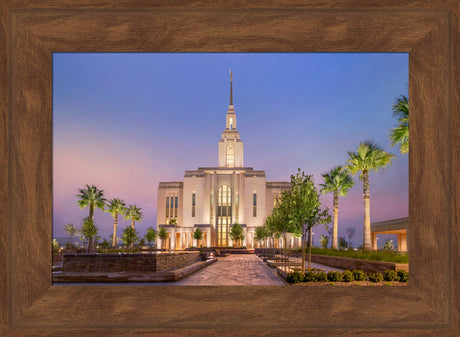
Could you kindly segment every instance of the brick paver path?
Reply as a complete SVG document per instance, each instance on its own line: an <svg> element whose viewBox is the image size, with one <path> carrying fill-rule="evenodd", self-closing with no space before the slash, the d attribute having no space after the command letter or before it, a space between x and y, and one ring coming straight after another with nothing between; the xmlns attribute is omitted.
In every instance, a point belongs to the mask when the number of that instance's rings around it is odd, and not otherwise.
<svg viewBox="0 0 460 337"><path fill-rule="evenodd" d="M264 285L269 286L281 286L287 284L276 274L276 270L269 267L253 254L232 254L223 258L218 258L217 262L181 280L175 282L175 285L194 286L233 286L237 285L248 286Z"/></svg>

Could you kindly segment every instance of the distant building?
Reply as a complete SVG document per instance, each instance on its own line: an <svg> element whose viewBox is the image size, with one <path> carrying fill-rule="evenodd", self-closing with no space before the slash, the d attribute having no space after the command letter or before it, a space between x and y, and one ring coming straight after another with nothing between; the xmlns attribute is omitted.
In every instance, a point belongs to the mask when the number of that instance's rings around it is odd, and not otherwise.
<svg viewBox="0 0 460 337"><path fill-rule="evenodd" d="M371 226L371 236L372 248L377 251L377 234L397 234L397 250L403 252L408 252L407 239L407 232L409 221L408 217L404 217L406 218L401 218L384 221L372 223Z"/></svg>
<svg viewBox="0 0 460 337"><path fill-rule="evenodd" d="M243 143L237 128L237 117L233 106L232 77L231 73L230 88L230 101L226 116L226 126L218 143L218 166L201 167L193 171L185 171L183 181L167 182L160 182L158 189L157 223L159 228L163 227L168 231L168 237L163 248L182 249L199 245L193 238L193 231L199 227L205 235L200 245L210 247L229 247L234 244L228 235L233 224L238 223L243 227L245 234L243 245L249 248L254 248L256 244L254 240L254 231L257 226L263 225L265 218L272 212L276 199L281 196L282 191L290 188L290 182L267 181L265 171L259 170L244 166L243 155ZM299 240L293 237L289 237L291 247L298 244ZM159 239L159 247L162 245Z"/></svg>

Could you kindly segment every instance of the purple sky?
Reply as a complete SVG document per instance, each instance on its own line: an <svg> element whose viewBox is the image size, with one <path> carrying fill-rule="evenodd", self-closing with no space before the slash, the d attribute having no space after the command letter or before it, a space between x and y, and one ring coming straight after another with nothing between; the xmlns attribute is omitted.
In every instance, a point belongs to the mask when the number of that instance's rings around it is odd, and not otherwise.
<svg viewBox="0 0 460 337"><path fill-rule="evenodd" d="M118 197L143 209L144 219L135 226L143 236L147 227L156 226L157 189L159 181L181 181L185 170L193 170L200 166L217 166L217 144L225 125L225 117L229 100L229 67L233 72L234 101L241 138L244 143L244 165L266 171L267 180L289 181L290 174L295 173L299 167L308 174L313 174L316 184L322 183L321 175L347 159L347 151L355 151L361 141L374 140L386 150L398 155L392 166L370 175L371 191L371 222L408 216L408 156L400 154L398 147L390 147L387 131L396 124L390 109L396 97L408 91L408 55L404 53L356 54L303 54L248 54L244 53L172 54L55 53L53 57L53 237L67 236L63 228L68 222L80 227L84 217L88 215L88 209L80 210L76 204L78 189L92 183L103 190L108 199ZM345 235L346 228L352 226L357 229L352 241L361 245L363 220L362 184L355 175L356 183L347 196L340 198L339 236ZM114 222L110 214L96 210L95 221L102 236L109 238ZM316 244L324 231L323 225L314 228ZM324 204L332 210L332 195L324 195ZM121 230L130 223L121 220ZM383 235L379 245L387 238Z"/></svg>

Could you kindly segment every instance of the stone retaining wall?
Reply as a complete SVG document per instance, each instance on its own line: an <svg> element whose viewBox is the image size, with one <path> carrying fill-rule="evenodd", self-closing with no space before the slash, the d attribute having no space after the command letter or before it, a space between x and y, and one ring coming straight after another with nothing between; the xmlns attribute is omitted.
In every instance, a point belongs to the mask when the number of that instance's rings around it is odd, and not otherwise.
<svg viewBox="0 0 460 337"><path fill-rule="evenodd" d="M157 254L157 271L165 270L168 269L181 267L191 263L196 262L201 260L200 253L198 252L192 252L194 253L189 253L167 254Z"/></svg>
<svg viewBox="0 0 460 337"><path fill-rule="evenodd" d="M352 270L361 270L365 272L374 273L382 273L386 270L404 270L409 271L408 264L378 261L359 259L340 257L332 256L316 255L312 255L312 262L314 262L338 268Z"/></svg>
<svg viewBox="0 0 460 337"><path fill-rule="evenodd" d="M402 270L409 271L409 265L406 263L398 263L368 260L333 256L319 255L312 254L311 261L316 263L323 264L329 266L343 269L354 270L361 270L365 272L374 273L378 272L382 273L386 270ZM302 252L288 252L288 256L298 257L302 256ZM262 249L256 249L256 253L262 253ZM277 249L276 251L279 255L280 251L281 250ZM306 257L308 260L308 252ZM271 253L268 249L267 252Z"/></svg>
<svg viewBox="0 0 460 337"><path fill-rule="evenodd" d="M186 253L170 254L166 253L156 254L143 254L139 253L129 254L64 254L62 270L63 273L70 272L153 272L180 267L200 260L200 256L198 252L196 253Z"/></svg>

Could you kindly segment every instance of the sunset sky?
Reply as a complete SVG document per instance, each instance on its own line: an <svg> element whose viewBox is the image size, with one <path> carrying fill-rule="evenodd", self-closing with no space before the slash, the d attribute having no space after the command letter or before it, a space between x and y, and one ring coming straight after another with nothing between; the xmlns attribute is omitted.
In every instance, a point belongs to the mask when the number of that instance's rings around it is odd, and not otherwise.
<svg viewBox="0 0 460 337"><path fill-rule="evenodd" d="M233 95L239 130L244 146L244 165L258 170L265 170L268 181L287 181L298 168L313 176L317 185L322 183L321 175L347 159L347 151L355 151L362 140L374 140L386 150L397 155L393 165L370 175L371 193L371 222L408 216L408 155L401 155L398 147L390 147L387 131L397 123L390 109L397 96L408 93L408 55L404 53L348 54L293 53L289 54L201 53L154 54L144 53L55 53L53 59L53 237L65 237L64 225L71 222L79 228L89 209L80 210L76 204L78 189L92 183L104 191L106 198L121 198L128 204L135 204L143 210L144 219L135 226L143 237L147 227L156 226L157 188L160 181L181 181L185 171L205 166L217 166L217 145L225 125L225 117L229 102L229 67L233 73ZM357 228L352 240L357 245L362 244L363 211L362 184L355 175L356 183L347 196L340 198L339 236L344 236L346 228L351 226ZM104 238L112 234L113 222L110 214L95 210L95 222ZM324 233L324 225L314 228L315 243L319 245L319 236ZM332 211L332 195L324 195L323 202ZM118 236L130 221L120 221Z"/></svg>

